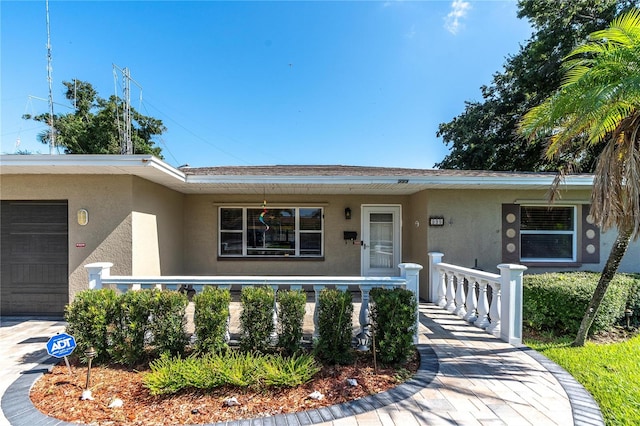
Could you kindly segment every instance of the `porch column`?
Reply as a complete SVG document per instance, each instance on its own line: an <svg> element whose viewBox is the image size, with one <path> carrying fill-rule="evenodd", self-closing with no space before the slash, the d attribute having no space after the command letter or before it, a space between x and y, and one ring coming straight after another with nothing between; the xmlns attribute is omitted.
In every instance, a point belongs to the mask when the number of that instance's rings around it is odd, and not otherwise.
<svg viewBox="0 0 640 426"><path fill-rule="evenodd" d="M114 265L109 262L98 262L85 265L85 269L87 270L89 278L89 289L94 290L98 290L103 288L102 279L110 277L110 268Z"/></svg>
<svg viewBox="0 0 640 426"><path fill-rule="evenodd" d="M418 343L419 315L419 271L423 269L423 266L415 263L403 263L399 265L401 273L401 277L406 280L406 288L411 291L412 291L416 299L415 326L415 331L413 339L415 344Z"/></svg>
<svg viewBox="0 0 640 426"><path fill-rule="evenodd" d="M507 343L514 345L518 345L522 343L522 307L523 301L523 275L527 267L516 264L499 264L501 287L501 321L500 338Z"/></svg>
<svg viewBox="0 0 640 426"><path fill-rule="evenodd" d="M438 304L439 300L439 287L441 282L441 278L434 265L441 263L443 258L444 254L439 252L428 252L429 262L429 281L430 285L429 290L429 301L433 303Z"/></svg>

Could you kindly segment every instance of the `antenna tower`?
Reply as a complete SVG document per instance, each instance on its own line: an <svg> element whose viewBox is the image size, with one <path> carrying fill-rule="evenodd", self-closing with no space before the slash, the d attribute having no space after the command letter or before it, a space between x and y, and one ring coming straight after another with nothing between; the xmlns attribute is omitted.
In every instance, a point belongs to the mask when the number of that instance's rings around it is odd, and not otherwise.
<svg viewBox="0 0 640 426"><path fill-rule="evenodd" d="M46 0L46 16L47 38L47 75L48 85L49 119L50 135L49 142L50 154L56 154L56 133L54 125L53 95L52 84L52 60L50 36L49 4L48 0Z"/></svg>
<svg viewBox="0 0 640 426"><path fill-rule="evenodd" d="M119 70L122 74L123 84L123 99L124 103L122 116L124 124L121 136L121 154L126 155L132 155L134 152L132 141L132 115L130 99L130 85L132 80L142 91L142 88L136 81L131 78L129 69L125 67L121 69L117 65L113 64L114 70L114 77L115 75L115 69Z"/></svg>

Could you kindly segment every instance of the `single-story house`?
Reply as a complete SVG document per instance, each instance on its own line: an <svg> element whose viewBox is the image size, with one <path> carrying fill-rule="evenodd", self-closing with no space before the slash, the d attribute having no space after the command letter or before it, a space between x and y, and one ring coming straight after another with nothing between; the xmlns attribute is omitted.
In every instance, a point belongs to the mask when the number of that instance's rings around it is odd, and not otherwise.
<svg viewBox="0 0 640 426"><path fill-rule="evenodd" d="M428 298L428 252L443 252L445 262L496 272L499 263L519 263L528 266L528 273L562 270L601 270L615 238L615 232L600 233L588 214L593 175L570 175L562 186L562 198L550 207L546 196L555 174L338 166L248 166L244 167L176 168L150 155L4 155L0 157L1 239L1 315L59 315L75 294L88 287L86 263L113 262L112 275L290 275L397 276L399 262L414 262L425 266L420 283L420 297ZM637 273L640 245L633 242L621 265L620 270Z"/></svg>

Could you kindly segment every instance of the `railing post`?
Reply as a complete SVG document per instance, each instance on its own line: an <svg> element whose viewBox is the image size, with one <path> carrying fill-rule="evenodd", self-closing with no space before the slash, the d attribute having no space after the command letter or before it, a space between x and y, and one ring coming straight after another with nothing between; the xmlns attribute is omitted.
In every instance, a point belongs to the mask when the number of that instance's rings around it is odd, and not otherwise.
<svg viewBox="0 0 640 426"><path fill-rule="evenodd" d="M399 265L401 273L401 277L406 280L406 288L414 293L416 300L415 325L414 344L418 343L419 315L419 273L423 268L423 266L415 263L403 263Z"/></svg>
<svg viewBox="0 0 640 426"><path fill-rule="evenodd" d="M456 279L457 285L455 295L455 303L456 307L453 313L458 316L462 318L466 315L467 311L466 312L465 301L466 297L464 287L465 278L463 274L457 274Z"/></svg>
<svg viewBox="0 0 640 426"><path fill-rule="evenodd" d="M489 325L488 315L489 311L488 297L487 294L488 281L484 280L480 280L478 283L479 294L478 298L477 313L477 318L474 324L477 327L484 329Z"/></svg>
<svg viewBox="0 0 640 426"><path fill-rule="evenodd" d="M440 273L435 266L436 265L442 262L444 254L439 252L428 252L429 262L429 281L430 285L429 292L429 301L438 305L440 301L439 297L442 279Z"/></svg>
<svg viewBox="0 0 640 426"><path fill-rule="evenodd" d="M466 306L467 312L463 319L471 323L475 322L477 318L477 305L478 305L476 293L476 283L475 278L470 277L468 280L467 294L466 301Z"/></svg>
<svg viewBox="0 0 640 426"><path fill-rule="evenodd" d="M85 265L85 269L88 271L89 281L89 289L94 290L98 290L103 288L102 281L103 278L108 278L110 275L110 268L114 265L109 262L98 262Z"/></svg>
<svg viewBox="0 0 640 426"><path fill-rule="evenodd" d="M501 279L501 321L500 338L507 343L514 345L518 345L522 343L522 314L523 292L523 275L527 267L516 264L499 264L498 268L500 271Z"/></svg>
<svg viewBox="0 0 640 426"><path fill-rule="evenodd" d="M446 304L444 307L448 312L453 313L455 309L455 274L451 271L447 271L446 274L447 278L446 297Z"/></svg>

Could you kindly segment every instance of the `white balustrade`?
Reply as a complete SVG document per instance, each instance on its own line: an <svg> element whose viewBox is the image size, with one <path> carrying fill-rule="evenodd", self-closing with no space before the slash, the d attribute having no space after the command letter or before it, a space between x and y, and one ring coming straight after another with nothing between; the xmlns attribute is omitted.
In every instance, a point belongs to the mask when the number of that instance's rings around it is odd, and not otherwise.
<svg viewBox="0 0 640 426"><path fill-rule="evenodd" d="M315 340L318 336L318 309L320 292L326 288L335 288L341 291L352 291L359 290L361 302L358 319L360 332L367 334L370 322L369 313L369 294L371 289L376 287L391 288L405 288L413 292L417 301L419 297L419 272L423 266L412 263L404 263L399 265L401 276L397 277L289 276L156 276L144 277L122 276L111 276L112 263L106 262L85 265L89 276L89 289L114 288L121 292L145 289L182 290L201 292L205 286L214 286L231 290L232 286L241 287L270 285L276 295L273 310L274 329L277 329L278 314L277 292L280 288L293 290L307 288L313 288L315 305L313 315L314 332L312 336ZM416 332L412 338L417 344L417 331L419 324L419 312L416 308L415 319L416 323ZM274 333L272 339L277 338Z"/></svg>
<svg viewBox="0 0 640 426"><path fill-rule="evenodd" d="M429 255L430 263L430 301L459 316L465 320L511 344L517 345L522 343L522 280L524 272L527 268L521 265L513 264L501 264L497 266L501 274L495 274L442 262L443 254L432 251ZM491 299L489 302L488 288L491 288ZM468 283L466 293L464 286L465 281Z"/></svg>

